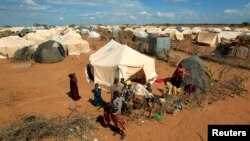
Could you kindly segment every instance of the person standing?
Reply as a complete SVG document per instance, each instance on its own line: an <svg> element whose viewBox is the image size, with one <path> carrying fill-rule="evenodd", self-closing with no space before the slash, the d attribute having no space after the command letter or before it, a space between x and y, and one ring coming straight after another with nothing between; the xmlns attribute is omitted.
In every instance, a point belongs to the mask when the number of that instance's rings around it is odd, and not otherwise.
<svg viewBox="0 0 250 141"><path fill-rule="evenodd" d="M103 100L101 96L101 89L99 88L99 84L97 83L96 82L95 87L92 91L93 95L94 93L94 97L93 104L96 106L102 106L103 102Z"/></svg>
<svg viewBox="0 0 250 141"><path fill-rule="evenodd" d="M77 82L76 74L74 73L70 74L69 73L70 83L70 94L73 100L75 101L80 99L81 98L79 94Z"/></svg>

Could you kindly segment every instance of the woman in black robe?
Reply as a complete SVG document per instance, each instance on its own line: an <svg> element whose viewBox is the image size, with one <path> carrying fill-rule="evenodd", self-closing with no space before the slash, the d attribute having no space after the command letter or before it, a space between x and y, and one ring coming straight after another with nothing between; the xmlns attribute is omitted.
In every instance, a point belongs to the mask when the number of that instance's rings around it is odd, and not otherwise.
<svg viewBox="0 0 250 141"><path fill-rule="evenodd" d="M80 98L78 90L77 81L76 75L77 74L73 73L69 75L70 81L70 93L73 100L75 100L75 101L80 99L81 97Z"/></svg>

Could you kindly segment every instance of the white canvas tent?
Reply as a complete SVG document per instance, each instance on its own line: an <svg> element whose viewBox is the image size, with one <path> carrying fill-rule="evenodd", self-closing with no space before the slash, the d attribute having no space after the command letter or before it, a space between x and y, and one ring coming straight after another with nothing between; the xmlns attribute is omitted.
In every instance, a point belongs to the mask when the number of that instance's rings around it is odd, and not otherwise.
<svg viewBox="0 0 250 141"><path fill-rule="evenodd" d="M232 32L224 31L218 34L218 42L220 43L221 42L223 38L227 40L235 40L238 36L242 35L242 32Z"/></svg>
<svg viewBox="0 0 250 141"><path fill-rule="evenodd" d="M68 38L69 35L69 37L74 36L78 38L81 38L81 35L80 34L75 32L76 31L71 30L73 31L70 31L63 35L63 38Z"/></svg>
<svg viewBox="0 0 250 141"><path fill-rule="evenodd" d="M41 37L34 33L30 33L26 34L23 38L34 43L35 45L39 45L40 44L44 41L45 41L45 38Z"/></svg>
<svg viewBox="0 0 250 141"><path fill-rule="evenodd" d="M154 59L151 58L140 53L125 45L123 45L113 40L110 41L110 42L96 52L90 56L89 61L90 59L90 63L93 67L94 71L94 79L95 83L104 84L102 85L110 86L113 82L115 78L120 77L118 78L123 78L126 80L134 76L143 77L145 78L146 82L153 82L155 77L157 76L156 72L155 71L155 64Z"/></svg>
<svg viewBox="0 0 250 141"><path fill-rule="evenodd" d="M249 32L250 30L247 28L235 28L234 31L239 32Z"/></svg>
<svg viewBox="0 0 250 141"><path fill-rule="evenodd" d="M147 28L146 31L148 34L153 34L160 35L161 31L162 32L161 28L151 27L149 28Z"/></svg>
<svg viewBox="0 0 250 141"><path fill-rule="evenodd" d="M231 28L227 27L223 27L222 30L225 31L231 31Z"/></svg>
<svg viewBox="0 0 250 141"><path fill-rule="evenodd" d="M82 29L81 32L81 34L89 34L90 31L87 29Z"/></svg>
<svg viewBox="0 0 250 141"><path fill-rule="evenodd" d="M100 34L94 31L90 31L92 32L89 32L89 38L93 38L98 39L101 37Z"/></svg>
<svg viewBox="0 0 250 141"><path fill-rule="evenodd" d="M168 35L173 39L177 38L175 39L179 40L183 40L184 39L183 34L178 31L177 29L168 28L161 32L161 36L162 35L170 34Z"/></svg>
<svg viewBox="0 0 250 141"><path fill-rule="evenodd" d="M148 34L144 31L139 30L135 30L133 33L133 35L139 38L147 38L148 36Z"/></svg>
<svg viewBox="0 0 250 141"><path fill-rule="evenodd" d="M218 33L204 32L199 32L197 36L197 42L201 44L208 45L212 47L216 47L216 46L218 42Z"/></svg>
<svg viewBox="0 0 250 141"><path fill-rule="evenodd" d="M37 36L47 39L51 36L52 36L52 33L48 30L36 30L35 35L36 33L36 37Z"/></svg>
<svg viewBox="0 0 250 141"><path fill-rule="evenodd" d="M197 34L202 31L202 28L198 27L194 27L192 30L192 33Z"/></svg>
<svg viewBox="0 0 250 141"><path fill-rule="evenodd" d="M21 49L25 47L29 47L33 45L33 43L29 41L19 37L20 36L7 36L9 37L4 37L0 39L0 50L1 58L3 58L8 54L9 57L13 57L15 53L18 49Z"/></svg>
<svg viewBox="0 0 250 141"><path fill-rule="evenodd" d="M90 51L89 43L86 41L80 38L76 37L72 35L73 36L67 36L67 38L63 38L61 42L65 49L66 48L68 52L68 55L80 55L82 53L86 53Z"/></svg>
<svg viewBox="0 0 250 141"><path fill-rule="evenodd" d="M126 28L125 27L124 31L129 31L134 32L133 28L128 28L130 27Z"/></svg>

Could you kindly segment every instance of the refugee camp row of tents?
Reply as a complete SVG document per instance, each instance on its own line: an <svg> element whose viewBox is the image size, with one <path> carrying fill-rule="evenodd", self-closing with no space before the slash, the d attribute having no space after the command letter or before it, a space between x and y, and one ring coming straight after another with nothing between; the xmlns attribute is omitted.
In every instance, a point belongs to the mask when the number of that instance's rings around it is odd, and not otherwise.
<svg viewBox="0 0 250 141"><path fill-rule="evenodd" d="M162 31L161 28L153 27L146 28L144 27L134 29L130 28L126 28L125 31L129 31L133 32L134 35L139 38L147 38L150 34L152 35L165 36L169 36L171 40L172 39L177 40L191 39L196 41L197 43L214 47L219 43L223 41L231 41L236 39L237 37L249 32L249 30L244 28L237 28L233 31L229 31L232 30L228 27L223 28L223 30L220 28L208 28L208 29L197 27L191 29L187 27L182 27L181 29L177 29L177 27L169 27Z"/></svg>
<svg viewBox="0 0 250 141"><path fill-rule="evenodd" d="M138 27L128 27L123 30L126 32L132 32L135 37L140 38L147 38L153 36L159 36L157 37L163 36L167 37L166 36L170 37L171 40L177 40L181 41L187 39L193 40L198 43L201 44L209 46L214 47L219 43L223 41L231 41L235 40L238 36L240 36L244 34L249 34L250 30L246 28L235 28L233 31L232 29L228 27L218 28L208 28L194 27L194 28L175 26L166 27L144 26L140 26ZM108 27L101 26L101 28L109 29L107 30L114 33L113 34L117 33L122 30L117 26L106 26Z"/></svg>
<svg viewBox="0 0 250 141"><path fill-rule="evenodd" d="M0 57L3 58L9 57L13 57L16 51L25 47L29 47L31 49L35 51L46 44L50 47L55 47L62 46L66 55L78 55L82 53L85 53L90 51L89 43L81 38L80 34L79 34L72 30L68 30L62 31L51 32L51 30L39 30L34 33L29 33L27 34L23 37L22 38L18 36L12 36L4 37L0 39ZM51 42L57 42L55 43L51 44L53 43Z"/></svg>

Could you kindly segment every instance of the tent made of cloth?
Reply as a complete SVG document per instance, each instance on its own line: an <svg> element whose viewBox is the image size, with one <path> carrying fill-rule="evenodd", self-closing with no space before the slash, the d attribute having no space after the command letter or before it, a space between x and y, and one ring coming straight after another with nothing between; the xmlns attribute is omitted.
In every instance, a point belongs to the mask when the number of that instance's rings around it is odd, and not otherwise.
<svg viewBox="0 0 250 141"><path fill-rule="evenodd" d="M73 36L68 36L67 38L63 38L62 42L61 42L65 49L66 48L68 52L68 55L80 55L82 53L86 53L90 51L89 43L86 41L80 38Z"/></svg>
<svg viewBox="0 0 250 141"><path fill-rule="evenodd" d="M222 39L222 38L228 40L235 40L238 36L242 35L242 32L236 32L224 31L218 34L218 42L221 43Z"/></svg>
<svg viewBox="0 0 250 141"><path fill-rule="evenodd" d="M183 34L182 34L176 29L166 28L168 29L166 29L160 33L162 34L160 35L164 35L168 34L172 39L183 40L184 39Z"/></svg>
<svg viewBox="0 0 250 141"><path fill-rule="evenodd" d="M250 30L247 28L235 28L234 31L239 32L249 32Z"/></svg>
<svg viewBox="0 0 250 141"><path fill-rule="evenodd" d="M139 30L135 30L133 33L133 35L139 38L147 38L148 36L148 35L145 31Z"/></svg>
<svg viewBox="0 0 250 141"><path fill-rule="evenodd" d="M72 30L73 31L70 31L63 35L62 41L63 40L69 37L74 36L78 38L81 38L81 35L78 33Z"/></svg>
<svg viewBox="0 0 250 141"><path fill-rule="evenodd" d="M211 46L212 47L216 47L216 46L218 42L218 33L204 32L199 32L197 36L197 43L198 43Z"/></svg>
<svg viewBox="0 0 250 141"><path fill-rule="evenodd" d="M91 55L89 59L90 63L93 67L94 71L94 79L95 83L104 84L102 85L110 86L113 82L115 78L123 78L126 80L136 75L139 77L144 77L144 79L148 82L152 82L157 75L155 71L155 63L154 59L151 58L140 53L125 45L123 45L113 40L110 41L110 42L100 49L95 53ZM139 74L143 73L143 75Z"/></svg>
<svg viewBox="0 0 250 141"><path fill-rule="evenodd" d="M51 31L47 30L36 30L36 33L35 31L36 36L37 36L47 39L51 36L52 36L52 35Z"/></svg>
<svg viewBox="0 0 250 141"><path fill-rule="evenodd" d="M23 37L23 38L34 43L35 45L39 45L40 44L44 41L45 41L45 38L43 37L41 37L34 33L29 33L27 34Z"/></svg>
<svg viewBox="0 0 250 141"><path fill-rule="evenodd" d="M202 62L200 58L197 56L191 56L187 58L182 60L177 67L171 79L171 83L176 86L178 85L178 87L186 89L187 87L191 86L195 86L196 90L196 92L203 93L210 91L212 79L210 76L211 76L208 72L205 66ZM182 68L182 72L181 70Z"/></svg>
<svg viewBox="0 0 250 141"><path fill-rule="evenodd" d="M13 57L15 53L17 50L25 47L29 47L33 45L34 43L27 40L19 37L20 36L7 36L9 37L4 37L0 39L0 55L1 53L3 57L4 56L8 55L9 57Z"/></svg>
<svg viewBox="0 0 250 141"><path fill-rule="evenodd" d="M49 40L39 45L34 54L34 60L39 63L56 63L62 61L63 61L64 58L66 54L64 49L62 45L59 43L53 40Z"/></svg>
<svg viewBox="0 0 250 141"><path fill-rule="evenodd" d="M223 27L222 30L225 31L230 31L233 30L229 27Z"/></svg>
<svg viewBox="0 0 250 141"><path fill-rule="evenodd" d="M90 31L92 32L89 32L89 38L93 38L98 39L101 37L100 34L94 31Z"/></svg>
<svg viewBox="0 0 250 141"><path fill-rule="evenodd" d="M204 30L200 27L195 27L192 29L192 33L196 34L203 31Z"/></svg>
<svg viewBox="0 0 250 141"><path fill-rule="evenodd" d="M146 31L148 34L152 34L161 35L159 34L163 31L162 30L161 28L151 27L149 28L147 28Z"/></svg>

